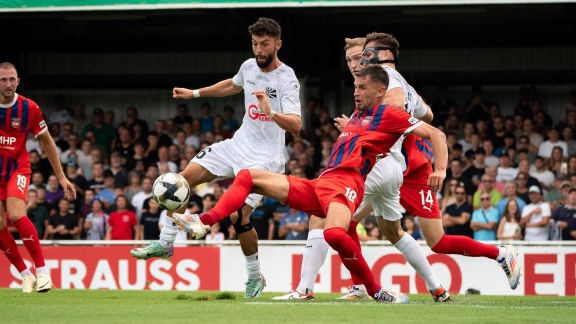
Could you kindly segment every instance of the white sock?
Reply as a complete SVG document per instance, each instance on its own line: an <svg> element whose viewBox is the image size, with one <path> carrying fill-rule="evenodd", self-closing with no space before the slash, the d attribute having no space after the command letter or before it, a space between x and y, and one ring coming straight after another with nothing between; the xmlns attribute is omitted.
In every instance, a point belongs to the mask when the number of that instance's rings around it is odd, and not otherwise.
<svg viewBox="0 0 576 324"><path fill-rule="evenodd" d="M314 287L317 276L321 267L324 263L330 247L324 238L322 229L317 229L309 232L303 256L301 271L301 277L300 282L296 290L301 293L309 293L313 292Z"/></svg>
<svg viewBox="0 0 576 324"><path fill-rule="evenodd" d="M352 288L357 288L359 290L367 292L366 291L366 289L364 284L360 284L362 285L353 285Z"/></svg>
<svg viewBox="0 0 576 324"><path fill-rule="evenodd" d="M28 270L30 269L25 269L24 271L20 272L20 273L22 277L27 276L29 276L33 274Z"/></svg>
<svg viewBox="0 0 576 324"><path fill-rule="evenodd" d="M40 274L49 275L48 269L44 266L42 267L37 267L36 270L36 275L38 276Z"/></svg>
<svg viewBox="0 0 576 324"><path fill-rule="evenodd" d="M245 256L245 263L247 271L248 277L250 279L256 279L261 278L260 263L258 256L258 251L254 254L249 256Z"/></svg>
<svg viewBox="0 0 576 324"><path fill-rule="evenodd" d="M439 281L433 272L427 259L419 245L413 237L407 233L404 233L404 236L394 245L403 255L408 262L416 271L425 282L428 290L433 290L438 288L441 286Z"/></svg>
<svg viewBox="0 0 576 324"><path fill-rule="evenodd" d="M159 238L159 244L165 248L170 248L172 247L179 229L177 225L174 223L172 218L170 217L165 217L164 221L164 225L162 229Z"/></svg>
<svg viewBox="0 0 576 324"><path fill-rule="evenodd" d="M498 247L499 251L499 254L496 259L496 260L500 260L506 257L507 251L507 250L504 246L500 246Z"/></svg>

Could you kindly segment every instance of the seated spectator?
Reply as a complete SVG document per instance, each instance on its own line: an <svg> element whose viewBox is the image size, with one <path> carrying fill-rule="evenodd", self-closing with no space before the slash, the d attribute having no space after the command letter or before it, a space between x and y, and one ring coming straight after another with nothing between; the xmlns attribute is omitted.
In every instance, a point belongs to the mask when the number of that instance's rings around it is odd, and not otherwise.
<svg viewBox="0 0 576 324"><path fill-rule="evenodd" d="M216 223L210 227L210 231L209 232L205 237L206 242L224 241L225 239L225 235L220 230L220 223L218 222Z"/></svg>
<svg viewBox="0 0 576 324"><path fill-rule="evenodd" d="M501 217L504 213L506 208L510 201L515 201L520 213L521 213L526 204L524 200L517 196L517 186L514 181L510 181L506 183L505 190L505 194L504 198L499 201L495 206L498 210Z"/></svg>
<svg viewBox="0 0 576 324"><path fill-rule="evenodd" d="M111 170L106 170L103 174L103 178L104 188L97 193L96 198L101 200L104 204L106 209L110 209L116 197L114 193L114 188L115 178Z"/></svg>
<svg viewBox="0 0 576 324"><path fill-rule="evenodd" d="M49 211L43 205L38 203L38 196L37 191L33 189L29 189L27 195L26 208L26 212L27 216L34 225L38 233L38 237L42 239L47 239L47 234L46 229L49 225Z"/></svg>
<svg viewBox="0 0 576 324"><path fill-rule="evenodd" d="M470 221L472 213L472 206L467 201L465 188L462 186L457 186L455 190L456 200L454 204L447 206L445 212L442 217L442 224L447 235L461 235L473 238L473 232L470 227Z"/></svg>
<svg viewBox="0 0 576 324"><path fill-rule="evenodd" d="M563 150L563 156L568 159L568 148L565 142L560 139L560 134L558 128L551 128L548 132L548 140L542 142L538 150L538 156L542 157L547 161L551 158L552 152L553 147L561 147Z"/></svg>
<svg viewBox="0 0 576 324"><path fill-rule="evenodd" d="M572 240L576 240L576 189L570 189L567 199L565 204L561 206L553 213L551 221L551 240L562 240L567 241Z"/></svg>
<svg viewBox="0 0 576 324"><path fill-rule="evenodd" d="M120 195L116 197L114 204L117 208L116 211L112 212L109 217L108 225L105 240L134 240L138 235L138 222L135 213L132 211L128 210L128 201L124 195Z"/></svg>
<svg viewBox="0 0 576 324"><path fill-rule="evenodd" d="M548 162L549 170L553 172L556 177L566 177L568 173L568 158L563 157L563 149L560 147L554 147L552 150L552 154Z"/></svg>
<svg viewBox="0 0 576 324"><path fill-rule="evenodd" d="M478 190L474 193L473 202L473 209L476 210L482 208L482 203L481 196L486 193L490 198L490 206L495 206L502 199L502 195L499 191L494 188L494 178L488 174L484 174L482 177L483 188Z"/></svg>
<svg viewBox="0 0 576 324"><path fill-rule="evenodd" d="M416 223L413 217L408 215L404 217L403 221L403 230L407 233L411 235L415 240L423 240L423 237L418 225Z"/></svg>
<svg viewBox="0 0 576 324"><path fill-rule="evenodd" d="M308 216L306 213L290 208L289 208L288 212L282 219L280 223L278 236L287 240L306 240L307 236L308 222Z"/></svg>
<svg viewBox="0 0 576 324"><path fill-rule="evenodd" d="M149 199L147 208L142 214L140 220L139 230L139 234L138 239L143 240L158 240L160 233L159 222L162 211L159 207L157 202L153 199Z"/></svg>
<svg viewBox="0 0 576 324"><path fill-rule="evenodd" d="M551 214L550 206L542 200L542 191L536 186L529 187L529 194L531 203L524 207L520 224L525 230L524 241L544 241L548 240L549 233L548 224Z"/></svg>
<svg viewBox="0 0 576 324"><path fill-rule="evenodd" d="M523 237L521 232L521 228L519 223L521 218L521 213L518 205L516 200L510 200L506 205L499 224L497 234L497 239L502 240L522 240Z"/></svg>
<svg viewBox="0 0 576 324"><path fill-rule="evenodd" d="M57 213L51 217L50 216L49 224L46 230L48 234L51 239L56 240L73 240L80 231L78 226L78 222L77 218L74 214L69 211L70 201L65 198L60 198L57 203Z"/></svg>
<svg viewBox="0 0 576 324"><path fill-rule="evenodd" d="M496 240L496 231L497 225L499 221L499 217L498 212L496 208L491 206L491 197L489 193L485 192L480 195L481 207L473 212L471 221L470 226L474 233L474 240L481 241Z"/></svg>
<svg viewBox="0 0 576 324"><path fill-rule="evenodd" d="M486 170L485 157L485 152L483 148L479 147L475 151L472 165L464 171L464 176L470 179L472 183L476 187L481 184L481 178L484 174Z"/></svg>
<svg viewBox="0 0 576 324"><path fill-rule="evenodd" d="M45 200L51 204L53 208L57 208L58 201L62 198L64 197L64 192L62 188L60 186L57 177L54 175L50 175L48 178L48 183L47 181Z"/></svg>
<svg viewBox="0 0 576 324"><path fill-rule="evenodd" d="M572 188L571 184L569 181L558 179L556 179L554 183L553 189L549 191L547 195L544 197L544 201L549 203L551 210L552 215L557 208L567 201L569 192Z"/></svg>
<svg viewBox="0 0 576 324"><path fill-rule="evenodd" d="M96 199L92 199L91 204L92 212L87 215L84 224L84 229L86 233L86 240L104 240L107 230L107 225L109 221L109 216L104 210L104 205L101 200Z"/></svg>

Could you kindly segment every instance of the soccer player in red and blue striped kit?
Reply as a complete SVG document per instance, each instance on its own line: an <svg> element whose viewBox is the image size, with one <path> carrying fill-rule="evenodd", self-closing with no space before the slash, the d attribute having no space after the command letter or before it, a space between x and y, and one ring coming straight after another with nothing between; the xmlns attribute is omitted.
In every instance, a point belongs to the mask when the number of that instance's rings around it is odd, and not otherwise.
<svg viewBox="0 0 576 324"><path fill-rule="evenodd" d="M320 177L313 180L278 174L260 170L243 170L238 173L233 185L222 197L212 210L202 215L183 215L175 213L174 218L178 223L197 238L204 236L209 226L223 219L242 206L245 198L251 192L262 194L284 203L295 209L326 218L324 237L327 243L338 252L344 265L362 281L370 295L379 302L400 303L408 303L408 298L405 294L382 289L374 277L361 253L360 247L356 245L347 232L352 216L360 204L364 193L364 183L366 176L374 165L378 156L388 151L401 135L410 133L431 140L436 156L435 170L428 178L428 185L434 190L439 190L446 175L447 153L444 134L435 128L416 119L404 111L388 105L380 105L388 87L388 75L380 66L372 66L364 69L355 76L355 96L356 109L334 146L328 164Z"/></svg>
<svg viewBox="0 0 576 324"><path fill-rule="evenodd" d="M35 102L16 93L16 89L20 81L15 66L9 62L0 63L0 215L0 248L4 254L22 275L23 292L30 293L35 289L39 292L47 292L53 287L48 268L46 269L37 231L31 221L26 215L26 202L31 172L29 154L26 148L27 134L31 133L40 140L56 175L68 199L72 200L76 199L76 192L74 187L67 179L61 166L55 143L49 133L41 111ZM30 254L35 266L37 278L28 270L20 254L16 243L6 227L6 214L19 233L24 245Z"/></svg>

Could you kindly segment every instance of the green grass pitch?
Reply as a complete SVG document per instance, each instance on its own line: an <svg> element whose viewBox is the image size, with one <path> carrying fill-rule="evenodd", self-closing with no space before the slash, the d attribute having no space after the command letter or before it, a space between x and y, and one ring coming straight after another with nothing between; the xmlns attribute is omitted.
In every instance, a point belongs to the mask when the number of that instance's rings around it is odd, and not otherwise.
<svg viewBox="0 0 576 324"><path fill-rule="evenodd" d="M411 302L407 305L381 304L371 300L359 301L335 300L340 294L317 294L314 301L271 301L278 293L264 293L263 298L246 300L241 293L161 291L62 290L54 290L44 294L24 294L18 289L0 289L0 322L5 323L228 323L328 323L336 322L357 323L508 323L575 323L576 297L532 296L501 296L453 295L450 303L434 303L429 295L409 295Z"/></svg>

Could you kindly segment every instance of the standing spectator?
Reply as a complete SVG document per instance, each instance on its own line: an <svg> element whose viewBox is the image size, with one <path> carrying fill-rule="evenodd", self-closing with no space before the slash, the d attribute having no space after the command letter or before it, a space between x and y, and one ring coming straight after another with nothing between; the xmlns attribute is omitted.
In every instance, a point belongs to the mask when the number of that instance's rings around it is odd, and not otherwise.
<svg viewBox="0 0 576 324"><path fill-rule="evenodd" d="M104 167L103 163L99 161L95 161L92 165L91 176L90 180L88 180L88 187L93 190L97 194L103 189L107 186L104 185Z"/></svg>
<svg viewBox="0 0 576 324"><path fill-rule="evenodd" d="M447 175L445 180L442 186L447 186L448 182L454 179L459 183L462 183L466 189L467 194L469 197L469 201L472 201L472 196L476 190L477 187L473 185L469 177L464 175L462 167L462 161L459 159L455 159L450 161L449 169L447 171Z"/></svg>
<svg viewBox="0 0 576 324"><path fill-rule="evenodd" d="M50 203L55 209L57 206L58 201L63 197L64 197L64 192L62 188L60 186L57 179L56 175L49 175L47 183L45 200Z"/></svg>
<svg viewBox="0 0 576 324"><path fill-rule="evenodd" d="M104 116L104 123L113 127L116 128L115 116L115 112L113 110L109 109L105 111Z"/></svg>
<svg viewBox="0 0 576 324"><path fill-rule="evenodd" d="M166 131L166 121L164 120L157 120L155 124L155 130L151 132L150 133L150 134L154 134L158 136L158 145L159 147L164 146L169 146L172 142L173 140Z"/></svg>
<svg viewBox="0 0 576 324"><path fill-rule="evenodd" d="M444 187L443 190L442 196L439 200L439 202L441 214L444 214L446 207L456 202L456 196L455 191L457 187L459 184L457 180L453 179L452 179L448 181L448 186Z"/></svg>
<svg viewBox="0 0 576 324"><path fill-rule="evenodd" d="M43 185L45 186L43 173L39 171L33 171L31 177L31 179L29 189L30 190L35 189L33 190L37 189L38 186Z"/></svg>
<svg viewBox="0 0 576 324"><path fill-rule="evenodd" d="M162 146L158 148L158 161L157 163L159 170L163 164L167 164L170 171L170 172L177 173L178 171L178 165L175 163L169 160L169 156L168 147L166 146Z"/></svg>
<svg viewBox="0 0 576 324"><path fill-rule="evenodd" d="M104 210L104 204L100 200L96 199L92 199L89 203L93 211L87 215L84 224L84 229L86 232L86 240L104 240L107 230L107 225L109 221L109 216Z"/></svg>
<svg viewBox="0 0 576 324"><path fill-rule="evenodd" d="M557 178L554 182L552 189L548 191L548 195L544 196L544 201L548 202L550 206L551 212L553 214L559 206L563 204L563 202L567 201L569 192L572 189L571 184L569 181L562 180Z"/></svg>
<svg viewBox="0 0 576 324"><path fill-rule="evenodd" d="M548 224L551 214L550 205L542 201L542 191L536 186L529 187L529 192L531 203L524 207L520 223L521 227L525 228L525 241L544 241L548 240L549 231L548 228Z"/></svg>
<svg viewBox="0 0 576 324"><path fill-rule="evenodd" d="M510 200L507 204L501 218L498 228L497 235L497 239L502 240L522 240L523 237L521 232L521 228L519 223L521 218L521 212L516 200Z"/></svg>
<svg viewBox="0 0 576 324"><path fill-rule="evenodd" d="M539 180L534 177L533 178L530 174L536 171L536 170L535 166L530 164L527 160L522 160L518 163L518 167L519 173L524 172L527 176L526 191L527 193L528 188L534 185L540 187L540 185Z"/></svg>
<svg viewBox="0 0 576 324"><path fill-rule="evenodd" d="M483 120L485 121L489 120L489 103L483 99L483 92L481 86L475 85L472 89L472 99L466 103L464 107L464 111L468 121L475 123L479 120Z"/></svg>
<svg viewBox="0 0 576 324"><path fill-rule="evenodd" d="M517 196L517 184L513 181L508 181L505 186L505 196L495 206L499 212L499 216L503 215L510 201L516 201L516 207L521 214L523 209L526 205L526 202L524 200Z"/></svg>
<svg viewBox="0 0 576 324"><path fill-rule="evenodd" d="M82 171L82 175L86 178L89 178L93 162L91 153L92 149L92 142L86 139L82 141L80 148L76 153L78 154L78 162L79 167Z"/></svg>
<svg viewBox="0 0 576 324"><path fill-rule="evenodd" d="M457 105L454 101L450 99L449 94L449 88L447 85L443 85L438 88L438 99L432 103L431 108L434 115L434 121L433 125L436 126L440 125L444 125L448 117L451 112L456 112L459 110Z"/></svg>
<svg viewBox="0 0 576 324"><path fill-rule="evenodd" d="M114 151L111 155L110 162L110 169L108 169L112 172L114 179L114 184L118 184L124 187L128 187L128 172L122 164L122 155L118 151Z"/></svg>
<svg viewBox="0 0 576 324"><path fill-rule="evenodd" d="M273 224L274 211L272 206L268 204L264 204L264 198L259 203L258 207L254 209L250 216L250 220L254 227L259 238L267 238L269 233L269 229Z"/></svg>
<svg viewBox="0 0 576 324"><path fill-rule="evenodd" d="M494 178L489 174L484 174L482 177L483 188L478 190L474 193L473 202L473 209L476 210L483 208L482 199L481 199L484 194L486 194L490 197L490 201L489 206L495 206L502 199L502 195L499 191L494 188Z"/></svg>
<svg viewBox="0 0 576 324"><path fill-rule="evenodd" d="M552 216L551 224L552 228L552 233L556 234L551 237L552 240L562 240L567 241L572 240L576 240L576 189L570 189L566 203L562 206L557 209Z"/></svg>
<svg viewBox="0 0 576 324"><path fill-rule="evenodd" d="M77 134L81 132L84 127L88 124L88 121L85 114L85 107L83 103L77 103L73 105L72 111L73 113L72 120L70 121L73 126L73 132L77 133Z"/></svg>
<svg viewBox="0 0 576 324"><path fill-rule="evenodd" d="M576 156L576 141L574 138L574 130L569 126L564 126L562 129L562 138L565 143L566 143L567 149L567 154L569 157Z"/></svg>
<svg viewBox="0 0 576 324"><path fill-rule="evenodd" d="M280 223L279 232L279 237L283 238L286 240L306 240L307 236L308 222L308 216L306 213L290 208L288 212L282 219Z"/></svg>
<svg viewBox="0 0 576 324"><path fill-rule="evenodd" d="M288 212L289 209L288 206L279 203L274 206L273 218L273 222L272 225L269 229L269 233L268 238L270 240L280 240L284 238L279 236L279 231L280 225L284 217Z"/></svg>
<svg viewBox="0 0 576 324"><path fill-rule="evenodd" d="M175 127L179 128L183 128L184 123L192 123L193 119L188 113L188 109L186 104L182 103L179 103L177 107L177 115L173 118L175 125Z"/></svg>
<svg viewBox="0 0 576 324"><path fill-rule="evenodd" d="M138 239L138 222L135 213L132 211L128 210L128 201L124 195L120 195L116 197L114 204L118 209L110 214L108 224L105 240L129 240Z"/></svg>
<svg viewBox="0 0 576 324"><path fill-rule="evenodd" d="M529 174L535 178L539 181L539 185L543 190L544 196L551 187L555 178L554 173L547 169L545 163L544 158L540 157L541 156L536 156L534 161L534 165L536 169L536 171Z"/></svg>
<svg viewBox="0 0 576 324"><path fill-rule="evenodd" d="M52 168L48 160L44 158L42 158L40 154L36 150L32 150L29 154L30 154L30 166L31 172L35 172L37 171L42 173L43 177L43 179L47 179L48 177L52 172Z"/></svg>
<svg viewBox="0 0 576 324"><path fill-rule="evenodd" d="M473 210L471 204L467 201L465 188L462 186L457 186L455 190L456 198L456 202L446 207L446 210L442 217L442 223L446 235L461 235L473 238L473 232L470 226L470 221Z"/></svg>
<svg viewBox="0 0 576 324"><path fill-rule="evenodd" d="M78 209L77 218L78 216L79 226L81 230L79 235L79 239L86 239L85 222L88 216L93 210L92 205L92 201L95 197L95 192L91 189L86 189L84 193L84 198L82 203Z"/></svg>
<svg viewBox="0 0 576 324"><path fill-rule="evenodd" d="M533 153L537 154L540 146L544 140L542 135L536 132L535 129L534 121L530 118L526 118L523 122L523 135L527 136L529 139L530 144L529 147L529 151L533 152Z"/></svg>
<svg viewBox="0 0 576 324"><path fill-rule="evenodd" d="M33 189L29 189L27 196L26 207L26 215L31 221L34 225L38 233L38 237L42 239L46 239L47 235L46 230L49 224L49 211L43 205L38 203L38 198L37 191Z"/></svg>
<svg viewBox="0 0 576 324"><path fill-rule="evenodd" d="M403 218L403 229L405 233L409 234L416 240L423 240L423 237L421 232L413 217L409 215L408 215ZM378 226L373 228L378 229Z"/></svg>
<svg viewBox="0 0 576 324"><path fill-rule="evenodd" d="M212 115L211 114L211 107L209 103L207 102L203 102L200 107L200 112L201 116L197 119L199 119L201 123L201 132L204 133L213 130L214 126L214 119Z"/></svg>
<svg viewBox="0 0 576 324"><path fill-rule="evenodd" d="M474 232L474 239L478 241L490 241L496 239L496 230L499 219L498 210L490 204L492 198L489 193L485 192L480 195L481 207L472 213L471 228Z"/></svg>
<svg viewBox="0 0 576 324"><path fill-rule="evenodd" d="M85 177L79 174L78 169L78 165L74 162L68 162L66 165L66 176L70 182L74 185L77 193L77 199L73 202L76 210L80 207L80 203L84 197L85 190L88 189L88 182Z"/></svg>
<svg viewBox="0 0 576 324"><path fill-rule="evenodd" d="M153 199L147 199L148 205L145 212L142 213L139 224L139 239L144 240L156 240L159 238L160 232L159 222L162 211L159 207L157 202Z"/></svg>
<svg viewBox="0 0 576 324"><path fill-rule="evenodd" d="M118 127L118 139L115 146L113 150L114 152L118 152L123 159L124 163L122 164L132 164L133 162L131 161L134 155L133 137L130 130L125 126L122 125Z"/></svg>
<svg viewBox="0 0 576 324"><path fill-rule="evenodd" d="M499 165L499 159L494 154L494 146L492 140L488 138L489 139L483 139L482 142L482 147L484 148L485 152L485 163L487 166L491 166L496 167Z"/></svg>
<svg viewBox="0 0 576 324"><path fill-rule="evenodd" d="M105 187L97 193L96 198L100 200L104 203L106 209L110 209L116 197L114 193L114 176L110 170L105 170L103 176L103 182Z"/></svg>
<svg viewBox="0 0 576 324"><path fill-rule="evenodd" d="M525 150L528 152L528 159L529 163L533 163L534 159L536 155L530 148L530 141L529 137L525 135L520 135L522 136L518 137L517 146L518 152L519 154Z"/></svg>
<svg viewBox="0 0 576 324"><path fill-rule="evenodd" d="M559 147L554 147L550 158L548 162L549 170L553 172L557 178L565 178L568 174L568 159L565 157L563 157L563 148Z"/></svg>
<svg viewBox="0 0 576 324"><path fill-rule="evenodd" d="M137 108L133 106L131 106L126 109L126 119L123 123L119 124L122 126L126 126L129 130L134 130L136 125L140 133L145 134L148 134L149 129L148 128L148 123L145 121L139 118L139 116Z"/></svg>
<svg viewBox="0 0 576 324"><path fill-rule="evenodd" d="M68 160L69 155L73 153L74 153L79 156L81 152L81 151L78 146L78 136L76 133L72 133L68 135L67 134L66 140L68 145L68 149L64 151L59 155L61 164L65 164Z"/></svg>
<svg viewBox="0 0 576 324"><path fill-rule="evenodd" d="M96 144L102 148L104 156L108 157L115 143L116 137L116 129L111 125L104 123L104 112L100 107L96 107L93 112L92 122L84 127L81 134L81 138L87 138L86 133L91 130L94 134Z"/></svg>
<svg viewBox="0 0 576 324"><path fill-rule="evenodd" d="M145 201L151 197L152 197L152 190L153 180L149 177L144 177L142 180L142 191L135 194L131 200L131 205L135 208L136 212L136 216L138 220L140 220L144 207Z"/></svg>
<svg viewBox="0 0 576 324"><path fill-rule="evenodd" d="M519 169L511 167L511 160L509 155L507 151L503 151L499 159L500 162L497 171L496 181L501 182L513 181L516 177Z"/></svg>
<svg viewBox="0 0 576 324"><path fill-rule="evenodd" d="M564 141L560 140L560 134L558 128L551 128L548 132L548 140L542 142L539 147L538 151L538 155L544 158L546 161L550 159L552 155L552 151L554 147L561 147L563 151L564 155L563 155L566 159L568 156L568 149L567 145Z"/></svg>
<svg viewBox="0 0 576 324"><path fill-rule="evenodd" d="M137 171L133 170L134 171L130 171L128 178L129 180L129 184L125 189L125 194L127 198L131 203L134 207L136 207L132 202L133 197L138 193L142 191L142 187L141 183L142 181L141 176Z"/></svg>
<svg viewBox="0 0 576 324"><path fill-rule="evenodd" d="M223 241L225 240L225 236L223 232L222 233L219 221L212 226L211 227L209 232L205 237L206 242Z"/></svg>
<svg viewBox="0 0 576 324"><path fill-rule="evenodd" d="M71 122L72 118L66 106L65 98L63 94L58 94L54 96L53 102L54 110L50 113L47 121L49 124L58 123L61 127L64 123Z"/></svg>
<svg viewBox="0 0 576 324"><path fill-rule="evenodd" d="M234 107L230 105L225 105L223 111L223 118L224 122L223 129L233 134L240 126L239 122L234 118Z"/></svg>
<svg viewBox="0 0 576 324"><path fill-rule="evenodd" d="M51 217L50 216L49 224L46 230L48 234L52 239L57 240L70 240L75 239L74 235L77 235L80 231L77 218L74 214L69 212L70 202L65 198L60 198L57 202L57 213Z"/></svg>

